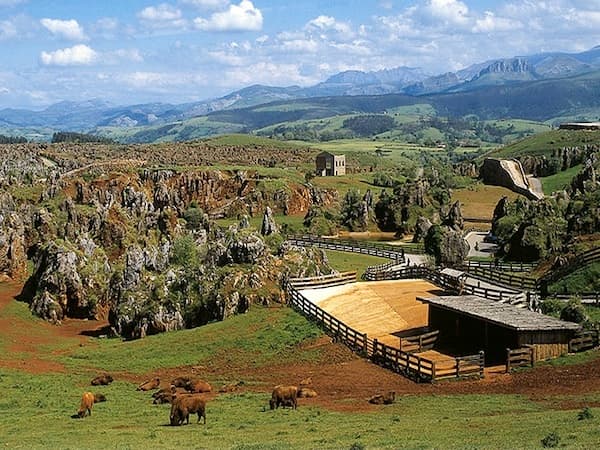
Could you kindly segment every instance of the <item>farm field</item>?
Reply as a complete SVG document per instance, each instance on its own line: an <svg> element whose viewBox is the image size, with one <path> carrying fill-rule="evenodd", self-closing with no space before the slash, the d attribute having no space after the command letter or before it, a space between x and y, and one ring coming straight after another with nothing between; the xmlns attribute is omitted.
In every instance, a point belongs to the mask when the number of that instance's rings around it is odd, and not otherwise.
<svg viewBox="0 0 600 450"><path fill-rule="evenodd" d="M562 190L569 186L571 181L577 174L581 169L583 165L577 165L566 170L551 176L545 177L540 178L544 194L549 195L556 191Z"/></svg>
<svg viewBox="0 0 600 450"><path fill-rule="evenodd" d="M87 336L104 324L92 321L70 321L59 327L29 317L26 305L12 301L20 285L0 285L0 341L4 350L0 365L0 444L5 448L215 448L220 449L349 448L353 445L368 448L539 448L541 439L554 431L568 448L593 448L599 442L597 417L600 413L600 358L593 352L583 364L560 367L545 366L488 380L430 384L417 384L360 359L332 341L302 317L286 308L254 308L243 316L193 330L163 334L131 342ZM179 374L198 374L217 387L226 382L245 381L239 393L209 395L206 425L168 426L169 405L152 405L150 395L134 389L138 383L155 375L166 381ZM281 383L295 383L308 376L313 377L313 385L320 395L314 399L301 399L297 410L268 410L267 403L273 385ZM90 389L107 395L107 402L95 405L92 416L82 420L71 419L92 376L109 369L117 380L110 386ZM386 390L396 390L397 402L389 406L368 405L365 398ZM591 407L594 419L578 421L577 414L585 406Z"/></svg>
<svg viewBox="0 0 600 450"><path fill-rule="evenodd" d="M516 199L519 195L503 187L479 184L475 184L467 188L453 190L452 195L452 201L460 201L462 205L462 212L464 217L469 218L478 218L486 220L492 220L494 209L500 199L505 196L512 200Z"/></svg>

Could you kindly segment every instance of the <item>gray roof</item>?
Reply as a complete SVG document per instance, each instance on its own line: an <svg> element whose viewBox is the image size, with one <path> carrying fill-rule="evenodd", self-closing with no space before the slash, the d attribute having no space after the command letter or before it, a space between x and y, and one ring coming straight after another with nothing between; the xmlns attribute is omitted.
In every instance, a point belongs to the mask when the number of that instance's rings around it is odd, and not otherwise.
<svg viewBox="0 0 600 450"><path fill-rule="evenodd" d="M563 321L543 314L534 312L505 303L501 303L491 300L471 295L467 296L445 296L429 298L418 297L419 300L432 305L496 324L503 327L519 331L537 331L570 330L575 331L580 329L580 325L572 322Z"/></svg>

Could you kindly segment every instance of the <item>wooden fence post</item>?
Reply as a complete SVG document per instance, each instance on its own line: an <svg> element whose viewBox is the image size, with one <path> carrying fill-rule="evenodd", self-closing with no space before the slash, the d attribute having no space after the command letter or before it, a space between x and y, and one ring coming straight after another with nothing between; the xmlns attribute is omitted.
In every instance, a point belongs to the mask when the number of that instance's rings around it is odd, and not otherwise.
<svg viewBox="0 0 600 450"><path fill-rule="evenodd" d="M373 341L373 351L372 358L375 359L376 359L378 350L378 341L376 337Z"/></svg>
<svg viewBox="0 0 600 450"><path fill-rule="evenodd" d="M365 356L368 356L368 338L367 333L363 333L363 351Z"/></svg>
<svg viewBox="0 0 600 450"><path fill-rule="evenodd" d="M510 363L510 359L511 355L510 352L511 352L510 348L508 348L506 349L507 353L506 372L506 373L510 373L511 368Z"/></svg>
<svg viewBox="0 0 600 450"><path fill-rule="evenodd" d="M480 358L479 363L480 361L480 378L484 378L485 359L485 354L483 350L482 349L479 353Z"/></svg>

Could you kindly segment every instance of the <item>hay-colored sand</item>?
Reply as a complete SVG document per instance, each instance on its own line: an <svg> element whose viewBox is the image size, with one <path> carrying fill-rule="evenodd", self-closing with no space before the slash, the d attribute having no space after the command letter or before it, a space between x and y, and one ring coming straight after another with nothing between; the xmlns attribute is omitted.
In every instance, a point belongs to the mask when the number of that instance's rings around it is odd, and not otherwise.
<svg viewBox="0 0 600 450"><path fill-rule="evenodd" d="M394 347L399 347L399 337L393 334L410 329L427 326L428 314L428 306L416 300L416 296L433 296L439 294L439 288L426 281L418 280L400 280L363 283L354 283L330 288L305 290L303 295L352 328L368 334L372 338L376 338L381 342Z"/></svg>

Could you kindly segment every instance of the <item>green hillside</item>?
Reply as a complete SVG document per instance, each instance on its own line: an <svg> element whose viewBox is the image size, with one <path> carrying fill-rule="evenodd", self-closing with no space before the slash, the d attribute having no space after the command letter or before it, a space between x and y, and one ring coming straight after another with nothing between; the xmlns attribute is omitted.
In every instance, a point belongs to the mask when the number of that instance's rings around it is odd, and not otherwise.
<svg viewBox="0 0 600 450"><path fill-rule="evenodd" d="M529 137L492 152L489 156L506 158L523 156L527 155L534 156L542 155L551 156L554 150L558 150L567 147L583 146L587 144L600 144L600 131L560 130L553 130Z"/></svg>

